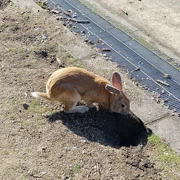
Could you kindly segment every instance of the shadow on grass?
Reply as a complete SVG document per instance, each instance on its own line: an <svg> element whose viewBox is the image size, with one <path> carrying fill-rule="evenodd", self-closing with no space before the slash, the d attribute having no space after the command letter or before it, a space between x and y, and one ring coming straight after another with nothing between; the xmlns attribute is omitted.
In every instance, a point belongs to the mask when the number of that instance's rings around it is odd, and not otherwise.
<svg viewBox="0 0 180 180"><path fill-rule="evenodd" d="M147 137L151 134L151 130L146 128L141 120L134 116L129 116L131 115L125 116L115 113L110 113L103 109L96 111L96 109L90 109L88 113L82 114L67 114L63 112L58 112L51 115L47 117L48 121L51 122L60 121L72 131L76 134L80 136L84 137L91 141L95 141L100 143L104 145L108 145L115 148L119 148L122 146L136 146L140 144L146 145L147 141Z"/></svg>

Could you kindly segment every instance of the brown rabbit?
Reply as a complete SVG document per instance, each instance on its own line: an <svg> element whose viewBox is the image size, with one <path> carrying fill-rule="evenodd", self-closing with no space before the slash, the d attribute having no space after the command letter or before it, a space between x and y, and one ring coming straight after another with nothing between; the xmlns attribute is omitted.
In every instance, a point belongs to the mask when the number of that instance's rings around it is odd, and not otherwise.
<svg viewBox="0 0 180 180"><path fill-rule="evenodd" d="M47 82L46 87L46 93L38 92L33 92L30 94L34 97L41 99L45 99L50 101L54 101L61 102L65 106L64 111L68 113L73 113L77 112L80 113L84 113L89 110L89 106L91 108L94 102L98 103L110 111L110 112L114 112L126 115L130 112L130 104L129 100L125 95L122 90L121 76L117 72L113 73L112 77L111 82L104 78L94 74L82 68L72 67L67 68L59 69L52 74ZM87 104L87 106L75 106L82 98Z"/></svg>

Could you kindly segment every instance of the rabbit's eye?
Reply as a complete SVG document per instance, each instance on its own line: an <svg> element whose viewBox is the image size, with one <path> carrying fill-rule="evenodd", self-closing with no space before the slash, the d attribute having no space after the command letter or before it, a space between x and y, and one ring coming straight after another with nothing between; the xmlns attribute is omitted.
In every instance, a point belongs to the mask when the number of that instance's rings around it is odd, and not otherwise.
<svg viewBox="0 0 180 180"><path fill-rule="evenodd" d="M121 104L122 108L125 108L125 105L123 104Z"/></svg>

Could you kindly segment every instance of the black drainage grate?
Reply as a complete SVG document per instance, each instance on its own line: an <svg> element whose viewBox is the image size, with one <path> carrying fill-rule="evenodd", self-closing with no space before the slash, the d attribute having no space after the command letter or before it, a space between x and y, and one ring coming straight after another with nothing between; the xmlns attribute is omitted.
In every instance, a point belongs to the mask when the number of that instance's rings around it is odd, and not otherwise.
<svg viewBox="0 0 180 180"><path fill-rule="evenodd" d="M101 17L97 14L93 12L87 7L76 0L48 0L48 3L51 8L55 8L62 12L75 12L76 15L73 17L69 17L67 13L64 13L64 17L68 20L72 22L71 27L73 31L85 34L89 42L96 45L98 49L104 50L103 53L113 61L118 63L121 66L128 70L132 77L143 84L145 88L152 92L156 92L160 94L160 98L164 100L164 104L170 108L168 109L173 109L180 113L180 72L174 67L162 59L154 53L142 45L122 31L117 28ZM139 71L133 71L139 67L141 67ZM169 76L165 77L170 74L170 79Z"/></svg>

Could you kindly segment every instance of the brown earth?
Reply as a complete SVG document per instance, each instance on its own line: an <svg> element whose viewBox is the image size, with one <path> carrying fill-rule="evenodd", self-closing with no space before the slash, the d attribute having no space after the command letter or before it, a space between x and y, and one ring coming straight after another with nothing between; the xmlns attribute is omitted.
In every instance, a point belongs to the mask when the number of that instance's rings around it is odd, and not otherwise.
<svg viewBox="0 0 180 180"><path fill-rule="evenodd" d="M0 79L0 107L1 111L0 116L0 122L1 126L0 131L0 179L5 180L48 179L58 179L93 180L100 179L107 180L114 179L112 180L158 179L180 179L180 161L169 161L172 155L176 157L174 153L168 154L168 145L163 145L164 149L159 154L155 141L149 141L150 130L146 129L142 122L137 118L129 116L123 116L110 113L101 108L97 111L94 109L85 114L65 114L59 111L59 107L55 104L38 101L29 96L30 91L39 90L44 91L45 83L50 74L56 69L74 65L79 65L79 60L78 62L61 47L58 43L67 43L71 41L71 36L67 36L69 31L61 22L57 22L52 14L41 12L35 14L28 10L23 10L11 3L8 6L3 0L0 6L0 70L1 74ZM167 159L162 160L161 153L166 155ZM57 54L60 62L55 61Z"/></svg>

